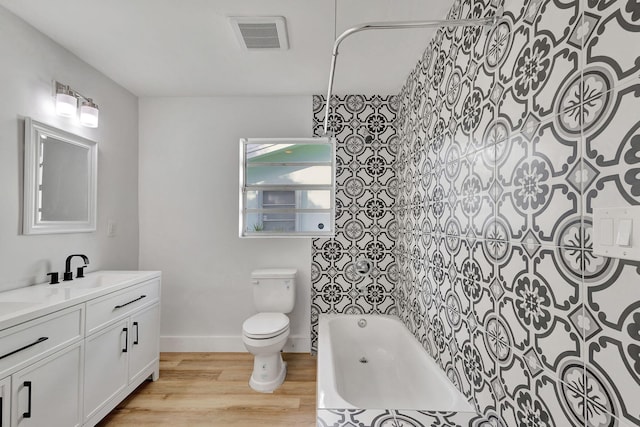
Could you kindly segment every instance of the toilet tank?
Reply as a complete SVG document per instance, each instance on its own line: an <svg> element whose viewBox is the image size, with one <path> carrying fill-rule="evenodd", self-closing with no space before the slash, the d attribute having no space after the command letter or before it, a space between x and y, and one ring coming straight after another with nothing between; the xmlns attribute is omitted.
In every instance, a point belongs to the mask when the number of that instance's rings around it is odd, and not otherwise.
<svg viewBox="0 0 640 427"><path fill-rule="evenodd" d="M270 312L289 313L293 310L295 302L295 281L297 269L263 269L254 271L251 273L251 282L253 290L253 296L255 308L260 312Z"/></svg>

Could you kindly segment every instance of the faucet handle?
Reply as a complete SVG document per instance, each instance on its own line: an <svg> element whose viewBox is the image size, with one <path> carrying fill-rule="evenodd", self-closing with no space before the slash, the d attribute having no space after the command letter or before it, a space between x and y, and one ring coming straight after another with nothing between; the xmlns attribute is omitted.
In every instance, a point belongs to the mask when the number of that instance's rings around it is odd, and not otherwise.
<svg viewBox="0 0 640 427"><path fill-rule="evenodd" d="M57 272L51 272L46 274L48 275L46 276L50 276L50 280L49 284L58 284L59 282L59 273Z"/></svg>
<svg viewBox="0 0 640 427"><path fill-rule="evenodd" d="M77 269L77 273L76 278L83 278L84 276L84 270L87 266L88 265L83 265L85 266L79 267Z"/></svg>

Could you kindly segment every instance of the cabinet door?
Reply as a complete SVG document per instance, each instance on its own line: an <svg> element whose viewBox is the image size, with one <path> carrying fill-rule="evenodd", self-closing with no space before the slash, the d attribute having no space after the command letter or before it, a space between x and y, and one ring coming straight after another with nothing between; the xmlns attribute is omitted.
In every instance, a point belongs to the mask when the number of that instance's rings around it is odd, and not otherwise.
<svg viewBox="0 0 640 427"><path fill-rule="evenodd" d="M10 427L10 420L11 384L10 377L0 380L0 427Z"/></svg>
<svg viewBox="0 0 640 427"><path fill-rule="evenodd" d="M159 357L159 303L134 314L131 318L131 324L130 345L131 351L129 365L129 381L132 382L140 375L144 375L144 371Z"/></svg>
<svg viewBox="0 0 640 427"><path fill-rule="evenodd" d="M84 387L84 417L85 421L90 417L115 395L125 388L127 384L127 365L130 348L129 342L130 330L128 321L126 319L85 339L85 364Z"/></svg>
<svg viewBox="0 0 640 427"><path fill-rule="evenodd" d="M12 377L12 408L11 412L12 426L17 427L39 427L43 426L52 427L66 427L77 426L81 425L80 403L82 388L81 374L82 348L82 343L77 343L15 373Z"/></svg>

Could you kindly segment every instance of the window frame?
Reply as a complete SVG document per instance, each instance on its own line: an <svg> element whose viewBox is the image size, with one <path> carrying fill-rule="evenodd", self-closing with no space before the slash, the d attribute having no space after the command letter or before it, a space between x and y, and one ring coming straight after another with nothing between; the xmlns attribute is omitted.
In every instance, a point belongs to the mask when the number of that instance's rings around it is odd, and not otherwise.
<svg viewBox="0 0 640 427"><path fill-rule="evenodd" d="M335 138L321 137L312 138L240 138L239 187L239 238L262 238L331 237L335 236L335 218L336 158L336 145ZM259 166L273 166L330 166L331 170L330 177L332 182L327 185L293 184L265 185L248 185L246 177L247 167L246 147L253 144L288 145L301 144L299 145L321 144L330 146L330 161L306 162L265 162ZM259 214L266 210L260 202L260 208L246 208L246 194L250 191L295 191L296 208L268 208L268 213L294 213L296 218L295 223L297 228L302 213L324 213L329 214L329 226L327 231L320 230L308 231L281 232L269 231L248 231L247 214ZM325 209L309 209L299 208L299 191L311 191L314 190L329 191L330 195L329 207Z"/></svg>

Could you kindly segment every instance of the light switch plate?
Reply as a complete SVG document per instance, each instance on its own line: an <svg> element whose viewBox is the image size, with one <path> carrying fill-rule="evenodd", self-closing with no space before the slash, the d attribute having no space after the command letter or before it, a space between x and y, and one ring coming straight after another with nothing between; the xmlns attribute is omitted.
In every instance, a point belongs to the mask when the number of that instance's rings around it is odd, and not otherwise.
<svg viewBox="0 0 640 427"><path fill-rule="evenodd" d="M592 235L594 240L593 248L593 252L597 255L630 260L640 260L640 206L630 206L632 207L614 208L593 208L593 231ZM628 241L624 238L628 232ZM626 246L619 243L628 243Z"/></svg>
<svg viewBox="0 0 640 427"><path fill-rule="evenodd" d="M116 222L113 220L108 220L107 227L107 236L110 237L115 237L116 235Z"/></svg>

